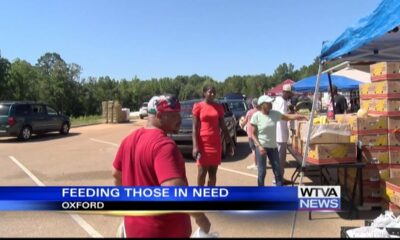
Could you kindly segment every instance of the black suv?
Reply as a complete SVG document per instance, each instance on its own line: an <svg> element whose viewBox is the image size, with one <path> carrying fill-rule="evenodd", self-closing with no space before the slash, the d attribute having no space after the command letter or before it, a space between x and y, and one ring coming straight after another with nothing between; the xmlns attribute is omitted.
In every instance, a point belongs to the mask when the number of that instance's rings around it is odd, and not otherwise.
<svg viewBox="0 0 400 240"><path fill-rule="evenodd" d="M181 101L181 110L182 122L181 127L178 134L168 134L176 143L178 147L182 153L187 154L192 153L193 144L192 139L192 111L193 105L198 102L202 100L195 100ZM224 108L224 119L229 133L235 145L237 141L236 126L236 119L234 115L230 109L228 104L218 101ZM224 138L222 138L222 157L224 158L227 153L227 144Z"/></svg>
<svg viewBox="0 0 400 240"><path fill-rule="evenodd" d="M228 104L236 119L237 119L236 130L238 132L244 131L240 128L239 124L239 121L242 116L245 116L249 108L245 100L243 99L226 99L227 98L220 100L220 101Z"/></svg>
<svg viewBox="0 0 400 240"><path fill-rule="evenodd" d="M68 134L70 129L70 121L68 117L60 114L52 108L44 104L31 102L0 102L0 137L7 136L17 136L19 139L26 140L30 139L32 134L44 133L47 132L58 131L62 134Z"/></svg>

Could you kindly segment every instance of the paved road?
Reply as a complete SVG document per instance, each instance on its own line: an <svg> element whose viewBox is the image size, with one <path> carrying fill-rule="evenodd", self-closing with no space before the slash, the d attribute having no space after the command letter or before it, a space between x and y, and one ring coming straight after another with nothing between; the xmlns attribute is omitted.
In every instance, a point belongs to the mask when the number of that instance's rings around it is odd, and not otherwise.
<svg viewBox="0 0 400 240"><path fill-rule="evenodd" d="M13 138L0 138L0 186L26 186L101 185L112 185L111 165L120 142L128 133L144 124L144 119L125 124L103 124L85 127L73 128L67 137L61 136L56 133L36 136L30 142L20 142ZM63 212L30 212L0 212L0 237L114 237L122 217L113 216L82 214L70 214ZM259 213L255 214L245 213L209 212L208 215L212 223L212 230L219 232L220 237L290 237L294 212ZM256 186L257 171L245 169L251 163L246 137L241 136L238 140L237 156L225 159L219 169L217 184L231 186ZM299 212L296 224L295 237L340 237L340 226L362 226L363 220L346 220L336 213L314 213L312 222L308 220L308 213ZM188 158L186 163L187 174L190 186L196 184L197 169L195 163ZM271 185L272 173L270 167L267 171L267 185ZM287 167L286 178L289 178L294 169ZM289 161L294 160L288 156ZM192 224L195 231L196 226Z"/></svg>

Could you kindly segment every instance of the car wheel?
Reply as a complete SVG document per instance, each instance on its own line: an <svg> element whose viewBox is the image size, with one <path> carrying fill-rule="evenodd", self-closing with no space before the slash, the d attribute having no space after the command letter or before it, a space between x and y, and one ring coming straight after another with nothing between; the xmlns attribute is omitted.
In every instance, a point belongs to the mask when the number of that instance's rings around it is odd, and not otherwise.
<svg viewBox="0 0 400 240"><path fill-rule="evenodd" d="M65 121L62 125L60 132L60 134L61 134L65 135L69 133L70 127L68 123L66 122Z"/></svg>
<svg viewBox="0 0 400 240"><path fill-rule="evenodd" d="M139 116L140 118L141 119L145 118L141 115Z"/></svg>
<svg viewBox="0 0 400 240"><path fill-rule="evenodd" d="M20 138L18 139L24 140L25 140L25 141L30 139L32 134L32 131L30 126L24 126L21 130L21 131L18 137Z"/></svg>
<svg viewBox="0 0 400 240"><path fill-rule="evenodd" d="M221 157L224 158L226 157L227 153L227 145L225 140L223 137L222 142L222 144L221 149L222 149L221 153Z"/></svg>

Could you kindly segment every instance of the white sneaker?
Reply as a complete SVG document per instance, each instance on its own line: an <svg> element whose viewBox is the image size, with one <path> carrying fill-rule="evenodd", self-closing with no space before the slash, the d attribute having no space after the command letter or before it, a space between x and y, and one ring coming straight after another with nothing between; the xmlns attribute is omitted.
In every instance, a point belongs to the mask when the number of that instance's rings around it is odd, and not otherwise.
<svg viewBox="0 0 400 240"><path fill-rule="evenodd" d="M257 169L257 165L253 164L248 166L247 165L247 169Z"/></svg>
<svg viewBox="0 0 400 240"><path fill-rule="evenodd" d="M387 229L380 229L375 227L367 226L368 227L363 227L347 230L347 232L346 232L350 239L351 238L388 238L393 237L385 230Z"/></svg>
<svg viewBox="0 0 400 240"><path fill-rule="evenodd" d="M400 216L398 217L391 222L387 225L384 227L389 228L400 228Z"/></svg>
<svg viewBox="0 0 400 240"><path fill-rule="evenodd" d="M371 223L371 227L377 227L377 228L381 227L385 227L389 224L395 221L396 219L396 218L393 213L394 212L389 211L385 211L385 212L386 213L382 214L372 221L374 222Z"/></svg>

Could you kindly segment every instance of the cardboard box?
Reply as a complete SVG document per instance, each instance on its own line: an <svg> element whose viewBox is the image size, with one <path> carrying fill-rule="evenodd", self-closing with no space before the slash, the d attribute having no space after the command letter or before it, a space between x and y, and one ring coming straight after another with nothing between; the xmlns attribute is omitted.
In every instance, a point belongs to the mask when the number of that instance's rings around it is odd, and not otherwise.
<svg viewBox="0 0 400 240"><path fill-rule="evenodd" d="M363 146L372 147L383 147L388 146L388 135L386 134L375 134L371 135L360 135L358 136L358 140L361 141L361 142Z"/></svg>
<svg viewBox="0 0 400 240"><path fill-rule="evenodd" d="M390 168L390 178L400 178L400 168Z"/></svg>
<svg viewBox="0 0 400 240"><path fill-rule="evenodd" d="M373 150L365 148L362 151L362 157L363 161L369 164L389 164L389 154L387 150Z"/></svg>
<svg viewBox="0 0 400 240"><path fill-rule="evenodd" d="M358 140L358 135L351 135L350 138L350 143L356 143Z"/></svg>
<svg viewBox="0 0 400 240"><path fill-rule="evenodd" d="M371 114L376 114L388 116L400 116L400 99L371 99L369 105L368 112ZM365 101L369 101L367 100L362 100L361 102Z"/></svg>
<svg viewBox="0 0 400 240"><path fill-rule="evenodd" d="M357 118L357 131L358 135L366 135L376 133L386 133L388 128L388 117L384 116L368 116L364 118Z"/></svg>
<svg viewBox="0 0 400 240"><path fill-rule="evenodd" d="M393 80L391 81L385 81L373 82L372 85L374 87L371 87L375 90L373 94L376 94L378 98L380 96L385 96L387 95L389 97L394 96L392 97L398 96L399 93L400 95L400 80Z"/></svg>
<svg viewBox="0 0 400 240"><path fill-rule="evenodd" d="M308 153L308 162L315 164L324 164L345 163L356 162L356 148L354 144L350 143L343 143L341 144L314 144L310 145L310 149Z"/></svg>
<svg viewBox="0 0 400 240"><path fill-rule="evenodd" d="M395 168L397 167L400 168L400 149L394 148L390 148L389 153L389 160L392 167Z"/></svg>
<svg viewBox="0 0 400 240"><path fill-rule="evenodd" d="M363 109L369 111L370 109L371 101L373 100L369 99L360 99L360 109Z"/></svg>
<svg viewBox="0 0 400 240"><path fill-rule="evenodd" d="M381 62L374 64L370 65L370 69L371 79L372 81L391 80L396 80L400 79L400 62Z"/></svg>
<svg viewBox="0 0 400 240"><path fill-rule="evenodd" d="M388 144L389 146L393 146L400 147L400 129L396 131L391 131L388 135Z"/></svg>
<svg viewBox="0 0 400 240"><path fill-rule="evenodd" d="M350 136L351 134L350 125L345 123L328 123L330 124L318 125L313 125L310 136L310 144L318 144L339 143L350 143ZM304 126L301 131L302 140L306 143L308 130L308 126Z"/></svg>
<svg viewBox="0 0 400 240"><path fill-rule="evenodd" d="M296 136L301 137L301 131L302 127L303 127L309 122L307 121L296 121L295 125L296 135Z"/></svg>
<svg viewBox="0 0 400 240"><path fill-rule="evenodd" d="M370 95L375 93L375 89L372 89L372 83L363 83L365 84L360 84L359 86L359 90L360 96Z"/></svg>
<svg viewBox="0 0 400 240"><path fill-rule="evenodd" d="M335 116L335 120L339 123L344 123L349 124L352 131L357 131L357 115L355 114L336 114Z"/></svg>
<svg viewBox="0 0 400 240"><path fill-rule="evenodd" d="M399 206L400 206L400 178L394 177L396 178L391 178L386 181L386 185L385 192L383 192L383 195L391 202Z"/></svg>
<svg viewBox="0 0 400 240"><path fill-rule="evenodd" d="M400 129L400 117L390 116L388 118L388 129L391 130L395 130Z"/></svg>

